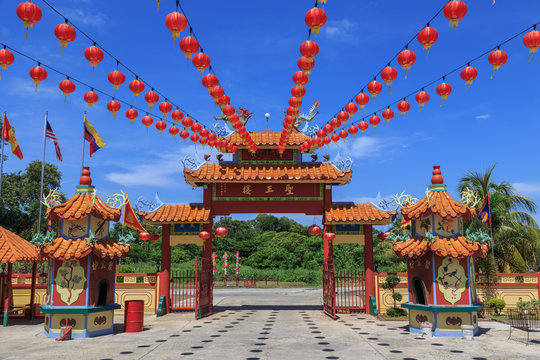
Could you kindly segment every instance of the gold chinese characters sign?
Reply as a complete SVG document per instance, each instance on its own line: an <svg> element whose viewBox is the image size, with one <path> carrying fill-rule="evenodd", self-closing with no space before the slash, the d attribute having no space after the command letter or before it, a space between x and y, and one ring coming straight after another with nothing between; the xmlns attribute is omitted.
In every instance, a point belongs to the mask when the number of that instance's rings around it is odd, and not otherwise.
<svg viewBox="0 0 540 360"><path fill-rule="evenodd" d="M323 188L320 184L312 183L306 183L302 184L294 183L268 183L264 184L258 183L235 183L231 184L223 183L219 183L214 186L213 200L236 200L321 200Z"/></svg>

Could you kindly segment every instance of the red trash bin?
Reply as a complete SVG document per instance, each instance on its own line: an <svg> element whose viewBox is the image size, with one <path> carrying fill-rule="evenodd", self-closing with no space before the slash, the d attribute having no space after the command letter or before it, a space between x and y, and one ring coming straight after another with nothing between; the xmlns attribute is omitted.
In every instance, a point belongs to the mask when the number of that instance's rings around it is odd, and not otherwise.
<svg viewBox="0 0 540 360"><path fill-rule="evenodd" d="M143 330L144 320L144 300L129 300L125 302L124 331L127 332L139 332Z"/></svg>

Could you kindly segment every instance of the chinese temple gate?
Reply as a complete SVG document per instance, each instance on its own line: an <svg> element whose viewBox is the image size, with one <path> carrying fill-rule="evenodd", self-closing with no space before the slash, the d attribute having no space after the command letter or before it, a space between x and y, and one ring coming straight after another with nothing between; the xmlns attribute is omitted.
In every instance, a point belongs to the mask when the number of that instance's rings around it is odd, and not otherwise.
<svg viewBox="0 0 540 360"><path fill-rule="evenodd" d="M325 233L333 233L335 237L324 237L323 285L324 291L324 311L335 319L335 304L333 244L352 243L364 245L365 283L366 299L375 293L372 226L390 223L395 212L386 212L375 208L372 204L334 203L332 199L332 188L350 183L352 169L340 169L332 164L314 161L304 162L298 146L308 139L301 133L292 133L282 155L277 150L281 132L272 132L268 129L262 132L250 132L251 136L258 148L257 152L250 152L241 137L236 134L229 136L228 141L239 148L231 160L203 164L184 169L185 180L190 185L203 188L203 204L165 205L150 213L140 212L146 225L162 226L162 252L161 271L158 277L159 296L169 297L169 279L171 268L171 246L179 244L197 244L202 247L202 256L197 263L196 305L198 317L212 312L212 290L213 282L211 257L213 235L205 241L198 237L199 232L204 231L212 234L213 218L238 213L297 213L322 216Z"/></svg>

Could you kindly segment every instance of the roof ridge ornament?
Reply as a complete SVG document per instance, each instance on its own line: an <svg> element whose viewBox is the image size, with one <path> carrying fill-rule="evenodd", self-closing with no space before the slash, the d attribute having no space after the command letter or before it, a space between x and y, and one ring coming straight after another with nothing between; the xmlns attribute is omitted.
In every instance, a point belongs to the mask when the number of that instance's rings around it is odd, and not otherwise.
<svg viewBox="0 0 540 360"><path fill-rule="evenodd" d="M188 154L189 155L185 155L184 160L183 158L182 163L185 169L187 169L191 171L195 171L201 168L205 163L205 162L200 160L195 157Z"/></svg>
<svg viewBox="0 0 540 360"><path fill-rule="evenodd" d="M340 171L344 171L348 170L352 168L354 162L351 157L342 158L339 153L338 153L335 159L331 161L326 162L331 165Z"/></svg>
<svg viewBox="0 0 540 360"><path fill-rule="evenodd" d="M226 137L230 136L235 133L234 131L229 128L226 124L214 123L213 125L214 133L219 136L226 138Z"/></svg>

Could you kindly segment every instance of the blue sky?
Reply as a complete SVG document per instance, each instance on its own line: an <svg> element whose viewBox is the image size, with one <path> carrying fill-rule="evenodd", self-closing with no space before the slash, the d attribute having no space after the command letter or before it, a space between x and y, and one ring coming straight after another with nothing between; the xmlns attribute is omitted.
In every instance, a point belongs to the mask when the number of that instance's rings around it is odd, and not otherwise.
<svg viewBox="0 0 540 360"><path fill-rule="evenodd" d="M445 181L454 196L457 183L467 170L478 170L496 162L495 180L513 182L517 191L540 203L540 176L538 141L540 126L538 86L540 82L540 52L527 64L529 55L520 37L502 47L509 55L509 61L490 79L492 68L485 57L473 63L480 74L467 93L458 72L445 79L454 89L442 107L434 86L427 88L432 98L420 113L414 98L409 99L413 107L403 120L398 112L387 127L383 120L375 132L370 128L363 137L358 136L336 146L324 148L319 154L350 156L354 159L353 179L349 185L334 188L334 201L370 201L380 193L383 197L404 191L421 198L429 182L432 165L441 165ZM64 79L51 71L36 93L27 71L36 64L16 55L15 63L4 71L0 83L0 110L6 110L24 155L23 162L11 156L4 166L5 172L22 171L30 160L41 159L43 120L45 109L59 139L64 158L62 164L55 160L53 143L47 144L47 161L57 164L63 174L62 190L69 196L74 192L80 173L83 111L88 110L88 118L108 144L85 163L91 167L94 183L101 195L125 191L133 200L141 196L152 200L156 191L165 203L202 202L202 191L186 185L183 178L181 161L187 153L201 157L209 150L175 141L167 132L160 136L153 127L147 134L138 117L134 127L123 115L127 109L124 104L115 122L106 107L108 100L104 96L89 110L82 96L88 89L79 85L65 103L57 84ZM298 47L306 38L305 12L313 6L313 1L274 2L238 0L234 1L183 1L182 5L197 35L233 105L247 108L254 113L247 130L264 130L266 112L271 113L270 128L280 132L299 53ZM320 113L314 122L323 124L344 106L428 20L446 1L330 1L325 8L329 20L316 38L320 48L300 111L306 112L315 99L320 101ZM155 1L80 1L52 0L52 4L77 25L161 92L205 124L212 125L213 117L219 115L193 67L186 69L186 60L163 23L165 16L174 9L174 0L161 0L161 10L157 14ZM390 94L386 86L374 105L370 103L362 112L369 113L410 93L540 20L540 2L535 0L497 1L467 1L470 10L457 29L457 37L442 14L430 24L439 31L439 40L432 48L428 58L415 40L410 47L418 56L406 80L403 70L395 63L398 73ZM112 94L106 74L115 69L115 62L106 56L92 78L90 66L82 54L90 42L80 34L66 49L64 55L52 29L63 20L38 0L44 18L29 31L29 39L25 42L25 30L14 12L19 1L7 0L0 3L0 41L64 72ZM134 77L123 71L128 77L115 96L128 101L134 100L127 85ZM308 224L312 217L298 216L298 220ZM136 106L147 107L141 96Z"/></svg>

